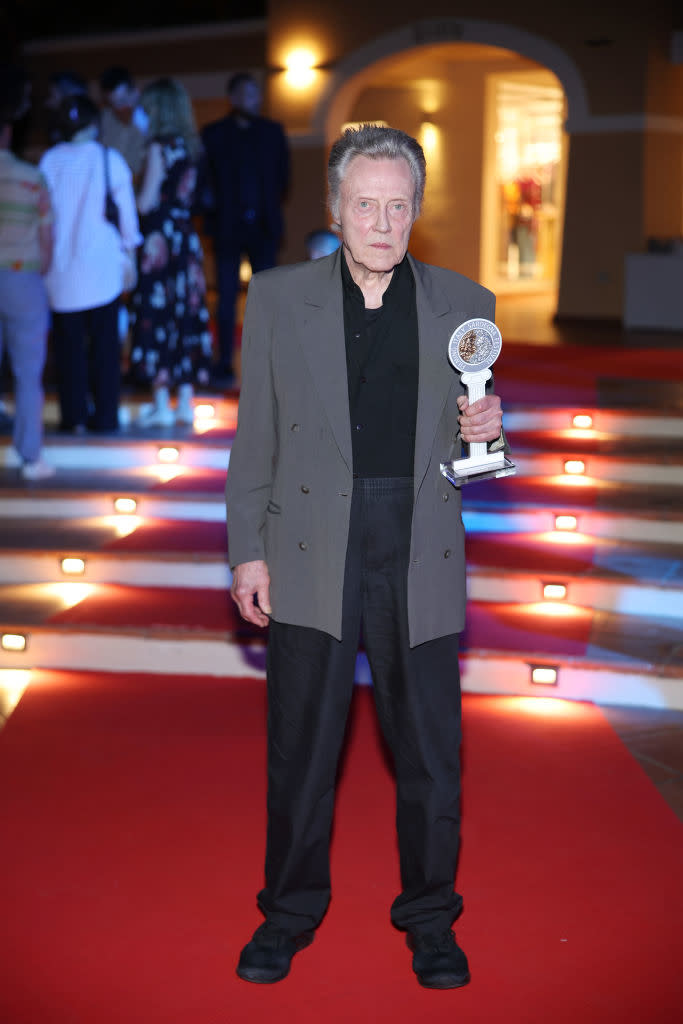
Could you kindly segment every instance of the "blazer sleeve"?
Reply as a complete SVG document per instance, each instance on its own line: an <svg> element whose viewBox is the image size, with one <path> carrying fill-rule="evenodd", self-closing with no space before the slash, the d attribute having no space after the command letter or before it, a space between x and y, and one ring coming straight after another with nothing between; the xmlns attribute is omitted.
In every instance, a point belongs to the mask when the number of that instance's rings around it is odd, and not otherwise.
<svg viewBox="0 0 683 1024"><path fill-rule="evenodd" d="M242 376L237 429L230 455L226 485L226 498L229 562L231 567L248 561L265 559L263 536L267 508L271 493L273 472L277 451L277 436L275 394L271 362L271 351L275 308L264 282L256 275L250 282L244 320L242 340Z"/></svg>

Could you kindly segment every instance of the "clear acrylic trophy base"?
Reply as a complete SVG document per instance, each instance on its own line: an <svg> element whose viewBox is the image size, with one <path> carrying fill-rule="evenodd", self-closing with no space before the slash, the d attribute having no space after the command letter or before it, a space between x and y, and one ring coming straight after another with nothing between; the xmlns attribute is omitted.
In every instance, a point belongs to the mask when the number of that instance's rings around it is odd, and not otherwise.
<svg viewBox="0 0 683 1024"><path fill-rule="evenodd" d="M516 474L516 465L502 452L486 453L482 456L472 456L440 464L441 474L456 487L460 487L465 483L504 477Z"/></svg>

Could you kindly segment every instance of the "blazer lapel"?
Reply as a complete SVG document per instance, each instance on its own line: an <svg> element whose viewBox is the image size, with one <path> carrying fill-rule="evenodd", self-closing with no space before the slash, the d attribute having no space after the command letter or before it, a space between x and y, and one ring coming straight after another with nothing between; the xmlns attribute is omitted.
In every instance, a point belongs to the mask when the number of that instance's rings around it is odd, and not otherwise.
<svg viewBox="0 0 683 1024"><path fill-rule="evenodd" d="M450 390L458 378L456 372L449 363L447 353L450 336L459 324L467 318L467 313L453 309L450 300L437 284L428 266L414 260L409 254L409 260L415 276L419 339L418 409L417 413L414 470L416 494L428 469L438 423Z"/></svg>
<svg viewBox="0 0 683 1024"><path fill-rule="evenodd" d="M299 313L298 334L317 389L341 454L351 472L352 468L352 453L342 289L340 261L341 249L329 256L312 262Z"/></svg>

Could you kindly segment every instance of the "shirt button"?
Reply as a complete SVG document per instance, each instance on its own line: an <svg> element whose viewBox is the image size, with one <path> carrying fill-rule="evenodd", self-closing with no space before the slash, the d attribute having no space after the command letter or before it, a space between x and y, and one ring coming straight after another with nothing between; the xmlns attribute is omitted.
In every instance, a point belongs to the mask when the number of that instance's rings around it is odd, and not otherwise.
<svg viewBox="0 0 683 1024"><path fill-rule="evenodd" d="M299 541L299 546L300 550L305 551L307 550L308 546L308 545L305 541L301 541L300 543Z"/></svg>
<svg viewBox="0 0 683 1024"><path fill-rule="evenodd" d="M359 340L361 336L360 332L358 332L354 334L354 338L355 340Z"/></svg>
<svg viewBox="0 0 683 1024"><path fill-rule="evenodd" d="M308 486L302 484L300 490L301 488L302 493L307 494L308 494L310 490Z"/></svg>
<svg viewBox="0 0 683 1024"><path fill-rule="evenodd" d="M367 383L367 378L363 376L363 377L360 378L360 383L363 384Z"/></svg>
<svg viewBox="0 0 683 1024"><path fill-rule="evenodd" d="M444 558L449 558L451 554L451 550L450 549L446 549L446 550L444 553Z"/></svg>
<svg viewBox="0 0 683 1024"><path fill-rule="evenodd" d="M359 431L363 429L362 424L357 424L355 428L358 432Z"/></svg>
<svg viewBox="0 0 683 1024"><path fill-rule="evenodd" d="M297 423L295 423L291 425L291 431L296 432L300 431L300 425Z"/></svg>

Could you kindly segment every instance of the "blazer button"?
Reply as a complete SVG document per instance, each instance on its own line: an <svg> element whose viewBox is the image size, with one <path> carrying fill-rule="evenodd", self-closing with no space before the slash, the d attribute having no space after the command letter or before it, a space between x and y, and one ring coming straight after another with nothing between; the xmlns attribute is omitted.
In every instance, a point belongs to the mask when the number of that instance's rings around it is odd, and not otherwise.
<svg viewBox="0 0 683 1024"><path fill-rule="evenodd" d="M443 501L446 502L449 500L449 495L446 491L446 493L443 493L442 498Z"/></svg>
<svg viewBox="0 0 683 1024"><path fill-rule="evenodd" d="M301 492L307 495L310 491L309 487L305 485L301 485Z"/></svg>
<svg viewBox="0 0 683 1024"><path fill-rule="evenodd" d="M451 554L451 550L450 549L446 549L444 553L444 558L449 558Z"/></svg>
<svg viewBox="0 0 683 1024"><path fill-rule="evenodd" d="M305 541L301 541L300 543L299 541L299 546L300 550L305 551L308 549L308 545Z"/></svg>
<svg viewBox="0 0 683 1024"><path fill-rule="evenodd" d="M298 423L294 423L291 427L291 431L296 432L300 431L301 427Z"/></svg>

